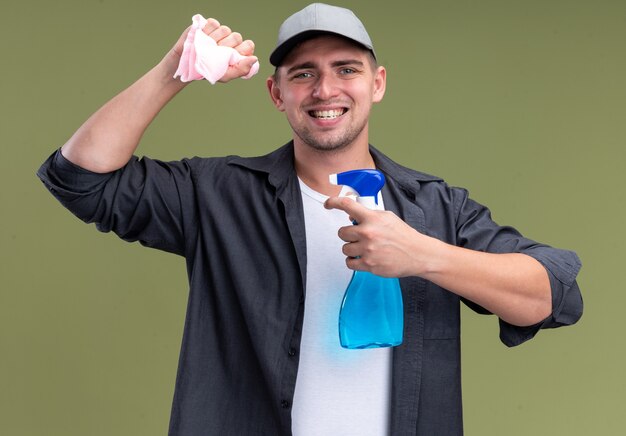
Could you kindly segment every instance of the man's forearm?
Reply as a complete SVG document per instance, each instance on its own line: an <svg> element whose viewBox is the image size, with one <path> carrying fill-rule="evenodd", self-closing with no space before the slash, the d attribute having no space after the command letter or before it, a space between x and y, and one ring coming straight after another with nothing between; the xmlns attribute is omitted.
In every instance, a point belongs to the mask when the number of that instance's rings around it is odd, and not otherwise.
<svg viewBox="0 0 626 436"><path fill-rule="evenodd" d="M62 147L62 154L70 161L86 169L101 173L113 171L122 167L129 161L147 127L169 100L177 94L186 84L172 78L179 58L171 51L161 62L128 88L109 101L89 118Z"/></svg>
<svg viewBox="0 0 626 436"><path fill-rule="evenodd" d="M549 316L552 310L552 303L550 283L546 270L538 261L531 257L520 253L498 254L480 252L449 245L439 241L434 241L436 253L428 270L420 275L444 288L480 305L509 323L520 326L534 325Z"/></svg>

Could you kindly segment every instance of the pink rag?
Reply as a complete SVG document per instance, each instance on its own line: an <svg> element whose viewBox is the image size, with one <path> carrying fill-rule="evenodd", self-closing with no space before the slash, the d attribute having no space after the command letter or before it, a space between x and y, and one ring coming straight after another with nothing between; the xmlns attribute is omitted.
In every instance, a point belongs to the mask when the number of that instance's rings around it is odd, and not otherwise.
<svg viewBox="0 0 626 436"><path fill-rule="evenodd" d="M182 82L188 82L194 80L206 79L213 85L226 74L229 66L237 64L240 60L246 58L233 48L222 46L218 46L215 40L201 31L208 21L202 15L197 14L192 17L193 24L184 43L183 52L176 72L174 78L180 77ZM242 78L247 79L258 73L259 68L259 62L257 61L252 67L249 73Z"/></svg>

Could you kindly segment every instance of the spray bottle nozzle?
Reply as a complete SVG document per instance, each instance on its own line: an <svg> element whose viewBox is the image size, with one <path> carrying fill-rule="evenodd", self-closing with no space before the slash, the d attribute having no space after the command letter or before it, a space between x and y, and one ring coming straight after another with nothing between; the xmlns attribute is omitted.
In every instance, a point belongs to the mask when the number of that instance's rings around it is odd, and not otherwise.
<svg viewBox="0 0 626 436"><path fill-rule="evenodd" d="M371 209L375 209L378 202L378 193L385 184L385 178L382 172L374 169L358 169L330 175L329 180L331 184L348 186L358 194L357 201Z"/></svg>

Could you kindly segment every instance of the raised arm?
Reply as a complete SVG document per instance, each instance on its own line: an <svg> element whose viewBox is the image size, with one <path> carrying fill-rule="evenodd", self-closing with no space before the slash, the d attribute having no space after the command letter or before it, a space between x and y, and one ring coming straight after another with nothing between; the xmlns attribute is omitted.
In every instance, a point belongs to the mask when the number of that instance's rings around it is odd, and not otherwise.
<svg viewBox="0 0 626 436"><path fill-rule="evenodd" d="M186 84L174 78L183 49L183 45L190 28L183 32L175 45L158 64L133 84L104 105L87 120L62 147L61 151L64 157L78 166L94 172L105 173L119 169L127 163L135 151L144 132L159 112ZM246 75L257 60L254 54L254 43L249 40L243 41L242 36L214 19L209 19L202 30L220 45L235 48L244 58L237 64L230 67L219 82L226 82Z"/></svg>

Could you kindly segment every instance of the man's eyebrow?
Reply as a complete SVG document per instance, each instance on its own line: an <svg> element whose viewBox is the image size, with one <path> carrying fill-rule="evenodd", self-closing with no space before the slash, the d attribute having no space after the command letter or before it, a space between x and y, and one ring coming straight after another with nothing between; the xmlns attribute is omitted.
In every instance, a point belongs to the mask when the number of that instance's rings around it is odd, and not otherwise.
<svg viewBox="0 0 626 436"><path fill-rule="evenodd" d="M347 59L343 60L337 60L330 63L333 68L348 65L353 65L362 67L365 65L362 61L355 59ZM310 69L318 67L315 63L308 61L292 66L287 70L287 74L290 74L295 71L303 69Z"/></svg>
<svg viewBox="0 0 626 436"><path fill-rule="evenodd" d="M311 62L303 62L303 63L295 65L291 67L287 70L287 74L289 74L295 71L303 69L308 69L315 68L315 64Z"/></svg>
<svg viewBox="0 0 626 436"><path fill-rule="evenodd" d="M338 60L331 63L331 67L336 67L348 65L353 65L363 67L364 65L365 64L361 61L356 59L348 59L344 60Z"/></svg>

